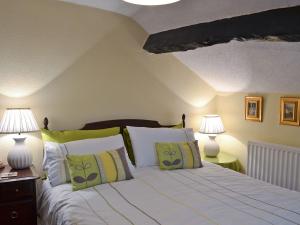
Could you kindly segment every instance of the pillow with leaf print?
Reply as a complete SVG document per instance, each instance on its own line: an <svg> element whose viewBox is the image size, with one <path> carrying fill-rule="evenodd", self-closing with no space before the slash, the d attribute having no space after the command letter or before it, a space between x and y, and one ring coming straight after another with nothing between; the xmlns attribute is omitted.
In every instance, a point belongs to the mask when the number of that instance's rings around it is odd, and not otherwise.
<svg viewBox="0 0 300 225"><path fill-rule="evenodd" d="M101 184L132 179L133 177L130 171L127 161L124 147L114 150L106 151L95 154L85 155L68 155L67 158L69 172L70 174L73 191L75 191L95 186Z"/></svg>
<svg viewBox="0 0 300 225"><path fill-rule="evenodd" d="M122 135L118 133L118 135L107 137L91 139L87 139L69 142L63 143L62 144L49 142L45 143L45 151L47 155L47 163L43 164L47 170L48 176L49 181L52 187L62 184L67 183L71 181L69 172L67 164L67 155L73 155L78 154L82 155L89 154L94 154L102 151L106 151L112 149L117 149L123 147L126 149L123 140ZM126 158L128 162L130 170L133 171L134 167L131 162L126 152L125 151Z"/></svg>
<svg viewBox="0 0 300 225"><path fill-rule="evenodd" d="M196 141L192 142L188 142L166 143L156 143L155 145L157 153L157 156L159 161L160 169L164 170L185 169L199 168L203 167L201 160L200 152L199 150L198 143L199 142Z"/></svg>
<svg viewBox="0 0 300 225"><path fill-rule="evenodd" d="M194 135L193 129L189 128L182 129L164 128L154 128L140 127L136 127L126 126L129 133L132 144L135 159L136 167L139 168L159 165L159 164L155 148L155 143L164 142L187 142L195 140Z"/></svg>

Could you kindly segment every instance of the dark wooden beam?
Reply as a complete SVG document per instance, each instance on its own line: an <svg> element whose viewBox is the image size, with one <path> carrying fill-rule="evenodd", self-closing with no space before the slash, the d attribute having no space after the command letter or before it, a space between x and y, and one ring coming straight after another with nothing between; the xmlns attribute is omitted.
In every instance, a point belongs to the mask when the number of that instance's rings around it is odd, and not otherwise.
<svg viewBox="0 0 300 225"><path fill-rule="evenodd" d="M218 20L212 22L202 23L158 33L150 35L143 48L149 52L158 54L162 53L182 51L192 50L201 47L211 46L217 44L230 42L232 40L244 41L249 40L283 41L292 42L300 42L300 6L294 6L296 7L281 8L257 13L235 17Z"/></svg>

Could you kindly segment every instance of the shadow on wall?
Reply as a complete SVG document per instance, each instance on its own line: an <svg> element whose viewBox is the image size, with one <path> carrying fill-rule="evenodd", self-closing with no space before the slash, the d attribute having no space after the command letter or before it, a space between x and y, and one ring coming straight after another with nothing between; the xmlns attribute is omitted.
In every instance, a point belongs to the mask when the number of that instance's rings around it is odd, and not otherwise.
<svg viewBox="0 0 300 225"><path fill-rule="evenodd" d="M46 86L32 95L24 98L17 99L0 97L6 105L31 106L37 115L40 123L44 115L49 116L55 127L61 129L76 128L86 122L87 118L91 121L106 119L126 117L131 118L143 118L159 120L164 123L176 122L180 120L181 113L194 114L204 113L215 110L213 100L215 93L213 89L171 55L156 56L146 53L141 47L146 36L145 32L132 21L128 19L100 39L98 43L82 55L62 73ZM66 117L71 122L65 122Z"/></svg>
<svg viewBox="0 0 300 225"><path fill-rule="evenodd" d="M57 1L45 1L33 0L21 1L13 0L11 1L1 1L0 14L0 26L5 28L0 37L1 48L0 57L0 72L1 76L0 93L7 96L18 97L22 97L30 95L43 87L60 74L90 48L96 44L104 35L124 21L124 16L114 14L107 11L78 6Z"/></svg>

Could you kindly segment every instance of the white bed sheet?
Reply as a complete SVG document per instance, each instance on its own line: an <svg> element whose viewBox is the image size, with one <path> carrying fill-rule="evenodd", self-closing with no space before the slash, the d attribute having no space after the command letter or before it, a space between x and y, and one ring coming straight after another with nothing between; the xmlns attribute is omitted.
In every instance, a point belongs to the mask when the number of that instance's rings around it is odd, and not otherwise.
<svg viewBox="0 0 300 225"><path fill-rule="evenodd" d="M39 201L39 211L42 221L42 225L125 225L129 224L144 225L201 225L211 224L228 225L259 225L272 224L281 225L300 224L300 193L288 190L262 182L210 163L204 162L204 167L200 169L168 171L161 171L156 167L136 169L133 180L101 185L88 189L72 192L70 183L52 188L46 180L43 184L43 188Z"/></svg>

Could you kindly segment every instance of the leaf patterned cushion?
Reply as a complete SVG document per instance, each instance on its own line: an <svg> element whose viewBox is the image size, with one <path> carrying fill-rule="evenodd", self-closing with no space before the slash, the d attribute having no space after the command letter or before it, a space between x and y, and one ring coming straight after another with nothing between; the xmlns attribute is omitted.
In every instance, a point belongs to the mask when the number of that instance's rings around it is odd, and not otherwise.
<svg viewBox="0 0 300 225"><path fill-rule="evenodd" d="M203 167L201 160L200 151L199 152L198 142L196 141L194 142L189 142L167 143L156 143L155 148L156 146L157 156L159 161L160 169L164 170L185 169L199 168Z"/></svg>
<svg viewBox="0 0 300 225"><path fill-rule="evenodd" d="M82 155L67 155L68 167L71 179L72 186L74 191L83 189L106 183L119 181L132 179L133 177L128 166L125 154L125 148L120 148L120 149L102 152L98 154Z"/></svg>

